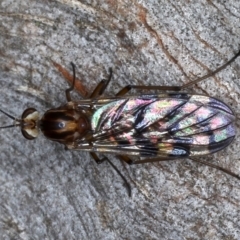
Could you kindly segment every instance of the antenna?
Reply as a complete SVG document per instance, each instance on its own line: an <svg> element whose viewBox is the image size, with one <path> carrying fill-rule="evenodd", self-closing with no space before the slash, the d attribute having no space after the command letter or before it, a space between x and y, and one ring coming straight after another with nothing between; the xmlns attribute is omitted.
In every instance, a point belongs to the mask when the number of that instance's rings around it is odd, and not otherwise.
<svg viewBox="0 0 240 240"><path fill-rule="evenodd" d="M5 126L0 127L0 129L8 128L17 127L15 126L20 126L21 120L16 118L11 115L0 109L0 113L1 112L10 118L15 121L15 124L13 124ZM19 123L16 123L17 122Z"/></svg>

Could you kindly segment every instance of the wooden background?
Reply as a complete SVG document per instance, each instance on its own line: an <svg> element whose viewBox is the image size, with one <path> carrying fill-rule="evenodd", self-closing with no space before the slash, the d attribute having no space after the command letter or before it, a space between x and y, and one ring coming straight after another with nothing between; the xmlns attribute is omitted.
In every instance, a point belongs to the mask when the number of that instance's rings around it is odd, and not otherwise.
<svg viewBox="0 0 240 240"><path fill-rule="evenodd" d="M106 93L112 96L122 87L128 84L163 85L181 85L207 73L232 57L240 49L240 1L206 0L164 0L158 1L144 0L140 1L120 0L85 1L71 0L40 1L34 0L0 0L0 98L1 108L18 117L26 107L35 107L42 113L52 107L56 107L66 102L64 91L68 86L66 75L62 75L54 62L71 72L70 60L77 65L77 76L90 92L102 78L106 78L109 66L113 68L113 80ZM102 239L106 240L119 239L172 239L176 240L189 239L216 239L235 240L240 239L240 182L220 172L187 160L131 166L125 165L112 156L110 158L124 174L133 187L133 196L129 199L120 179L107 162L98 166L87 153L66 151L61 145L47 140L42 136L33 141L26 141L18 129L2 129L0 136L0 226L1 239ZM219 98L232 107L237 117L237 136L232 145L220 153L204 158L240 174L239 138L240 92L240 57L231 66L207 81L201 83L188 91L206 94ZM0 114L1 125L9 124L7 117ZM74 99L80 99L81 95L74 93Z"/></svg>

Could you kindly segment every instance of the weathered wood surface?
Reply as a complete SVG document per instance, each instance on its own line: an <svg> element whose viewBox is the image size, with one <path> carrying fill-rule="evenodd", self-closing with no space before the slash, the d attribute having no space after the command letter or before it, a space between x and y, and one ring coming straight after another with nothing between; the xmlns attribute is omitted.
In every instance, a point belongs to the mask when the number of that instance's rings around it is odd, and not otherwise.
<svg viewBox="0 0 240 240"><path fill-rule="evenodd" d="M148 0L138 1L90 1L62 0L50 1L22 0L15 1L0 0L0 65L1 107L18 117L26 107L36 107L42 114L46 109L66 103L64 91L68 85L54 62L71 71L70 60L76 64L78 77L90 92L102 78L107 77L108 67L113 67L114 78L106 93L112 95L126 84L181 85L216 68L236 53L240 46L240 0L222 1L183 1L152 1ZM127 178L133 187L133 197L129 199L119 177L107 163L97 166L87 153L64 151L63 146L40 137L33 141L25 140L18 129L1 130L0 163L0 227L1 239L169 239L179 240L186 239L240 239L240 182L222 173L204 166L197 165L188 160L131 166L126 166L110 155L110 157ZM199 84L191 91L210 95L221 99L233 108L238 118L240 111L240 58L235 63L209 80ZM231 146L218 154L208 157L209 160L240 174L240 153L239 129L237 137ZM7 118L1 115L1 125L7 124ZM79 94L74 94L75 99L79 98Z"/></svg>

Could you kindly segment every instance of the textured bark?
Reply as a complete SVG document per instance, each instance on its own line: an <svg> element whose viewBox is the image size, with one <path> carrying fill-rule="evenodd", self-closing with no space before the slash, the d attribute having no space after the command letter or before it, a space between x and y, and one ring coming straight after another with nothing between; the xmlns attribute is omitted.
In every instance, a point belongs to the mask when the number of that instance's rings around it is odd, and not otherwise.
<svg viewBox="0 0 240 240"><path fill-rule="evenodd" d="M188 0L134 1L107 0L97 1L60 0L52 1L20 0L16 1L0 0L0 60L1 108L18 117L26 107L36 107L42 114L46 109L66 103L64 90L68 87L68 70L71 74L70 60L77 65L77 76L86 88L79 84L77 89L83 93L91 91L101 79L107 77L109 67L113 68L113 79L107 91L107 95L112 95L127 84L150 85L181 85L207 73L226 61L238 51L240 44L240 0L222 1ZM109 157L124 174L133 187L133 197L129 199L120 178L107 162L97 166L87 153L67 151L61 145L47 140L42 136L33 141L25 140L18 129L2 129L0 136L0 225L1 239L169 239L240 239L240 205L240 182L229 176L216 170L186 160L130 166L121 163L113 156ZM232 65L215 76L199 84L188 91L211 95L220 99L232 107L238 119L236 124L239 129L240 97L240 58ZM240 174L240 165L239 154L240 144L238 131L236 138L231 146L219 153L205 158L213 162ZM10 124L6 116L1 115L1 125ZM75 99L80 98L79 94L73 94Z"/></svg>

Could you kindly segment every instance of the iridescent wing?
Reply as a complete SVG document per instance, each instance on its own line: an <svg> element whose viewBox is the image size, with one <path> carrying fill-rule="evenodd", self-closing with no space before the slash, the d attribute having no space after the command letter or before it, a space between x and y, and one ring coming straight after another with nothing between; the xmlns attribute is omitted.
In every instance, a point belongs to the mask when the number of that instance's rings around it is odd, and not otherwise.
<svg viewBox="0 0 240 240"><path fill-rule="evenodd" d="M99 108L94 114L91 121L93 132L93 142L94 148L101 152L111 152L130 155L149 156L155 157L158 156L179 157L196 156L209 154L221 150L231 143L235 135L234 123L234 116L232 110L222 102L214 98L199 95L179 94L156 95L146 95L138 97L132 97L115 100Z"/></svg>

